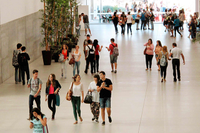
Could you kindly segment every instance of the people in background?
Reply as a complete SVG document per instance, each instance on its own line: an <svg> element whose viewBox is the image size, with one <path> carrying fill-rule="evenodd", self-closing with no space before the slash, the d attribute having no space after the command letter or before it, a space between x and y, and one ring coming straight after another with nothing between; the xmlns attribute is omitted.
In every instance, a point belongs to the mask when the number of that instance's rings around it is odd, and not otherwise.
<svg viewBox="0 0 200 133"><path fill-rule="evenodd" d="M73 67L73 75L74 77L76 73L75 72L77 68L77 74L79 74L80 70L80 66L81 52L79 51L79 47L77 44L76 47L75 51L73 51L72 56L74 57L75 61L75 63Z"/></svg>
<svg viewBox="0 0 200 133"><path fill-rule="evenodd" d="M127 34L129 34L129 29L132 36L132 26L131 28L133 19L132 14L131 16L129 11L127 17Z"/></svg>
<svg viewBox="0 0 200 133"><path fill-rule="evenodd" d="M64 59L61 64L61 76L65 78L66 80L67 74L67 66L68 62L67 64L68 56L68 46L65 44L63 44L62 47L61 55L62 53L64 57Z"/></svg>
<svg viewBox="0 0 200 133"><path fill-rule="evenodd" d="M117 35L118 31L118 28L117 27L119 20L119 15L118 17L117 12L114 12L113 17L112 15L112 20L115 28L115 32Z"/></svg>
<svg viewBox="0 0 200 133"><path fill-rule="evenodd" d="M149 39L147 43L144 44L144 46L146 46L145 56L146 58L146 70L147 72L149 67L151 72L152 62L153 54L154 46L152 40L153 39Z"/></svg>
<svg viewBox="0 0 200 133"><path fill-rule="evenodd" d="M162 45L160 40L157 40L157 44L155 50L155 55L157 63L158 69L159 72L160 70L160 64L158 64L158 59L159 61L158 56L160 52L161 50L162 52Z"/></svg>
<svg viewBox="0 0 200 133"><path fill-rule="evenodd" d="M93 45L95 48L95 52L96 58L94 59L97 59L93 62L95 62L94 65L94 73L97 73L95 72L99 73L99 58L100 60L99 52L101 52L101 51L103 47L103 46L100 47L98 43L98 41L96 38L93 43Z"/></svg>
<svg viewBox="0 0 200 133"><path fill-rule="evenodd" d="M90 35L92 35L91 32L89 25L89 19L87 14L86 16L83 12L81 15L83 16L83 21L85 28L85 37L87 34L87 29L89 31Z"/></svg>

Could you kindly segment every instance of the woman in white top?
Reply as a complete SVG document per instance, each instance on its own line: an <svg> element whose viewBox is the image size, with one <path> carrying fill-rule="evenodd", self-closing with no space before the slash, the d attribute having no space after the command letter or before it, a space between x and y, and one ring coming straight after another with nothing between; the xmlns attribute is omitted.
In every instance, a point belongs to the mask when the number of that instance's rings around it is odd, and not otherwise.
<svg viewBox="0 0 200 133"><path fill-rule="evenodd" d="M138 10L138 11L135 22L137 23L136 30L139 30L139 26L138 28L139 24L140 18L141 17L140 10Z"/></svg>
<svg viewBox="0 0 200 133"><path fill-rule="evenodd" d="M131 29L133 18L131 14L130 16L130 12L128 12L127 19L127 34L129 34L129 28L132 36L132 29Z"/></svg>
<svg viewBox="0 0 200 133"><path fill-rule="evenodd" d="M79 74L80 62L81 54L79 50L79 46L77 44L76 46L76 50L72 53L72 57L73 55L75 59L75 63L73 69L73 76L75 76L75 71L77 67L77 74Z"/></svg>
<svg viewBox="0 0 200 133"><path fill-rule="evenodd" d="M73 113L75 118L75 123L73 124L78 124L77 113L78 113L79 118L82 123L83 120L81 116L81 109L80 111L81 101L83 104L84 100L84 96L83 85L80 81L81 80L80 75L76 74L74 77L74 82L70 84L70 88L68 89L71 89L73 93L72 94L71 102L72 102L73 109ZM82 97L82 101L81 99Z"/></svg>
<svg viewBox="0 0 200 133"><path fill-rule="evenodd" d="M94 81L91 82L88 88L88 91L92 93L92 103L90 104L91 110L92 113L94 117L93 116L92 120L93 122L96 118L96 122L98 122L99 114L99 109L100 105L99 100L99 92L97 92L97 85L96 85L100 79L99 75L97 74L95 74L94 77Z"/></svg>

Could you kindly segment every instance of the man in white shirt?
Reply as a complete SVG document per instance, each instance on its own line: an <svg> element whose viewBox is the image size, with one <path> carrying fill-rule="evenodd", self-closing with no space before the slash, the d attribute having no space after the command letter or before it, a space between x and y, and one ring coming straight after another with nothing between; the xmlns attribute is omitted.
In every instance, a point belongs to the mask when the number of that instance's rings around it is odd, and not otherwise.
<svg viewBox="0 0 200 133"><path fill-rule="evenodd" d="M177 44L175 43L172 44L173 48L171 51L169 56L172 57L172 62L173 70L174 82L178 81L177 80L176 75L176 71L177 69L178 79L180 81L181 81L180 68L180 56L181 56L183 60L183 64L185 65L185 61L184 56L181 49L177 48Z"/></svg>

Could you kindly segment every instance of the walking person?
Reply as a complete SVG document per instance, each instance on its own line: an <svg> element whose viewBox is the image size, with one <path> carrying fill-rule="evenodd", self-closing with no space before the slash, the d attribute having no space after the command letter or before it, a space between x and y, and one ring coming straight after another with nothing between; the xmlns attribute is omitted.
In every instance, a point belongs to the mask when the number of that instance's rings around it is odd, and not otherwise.
<svg viewBox="0 0 200 133"><path fill-rule="evenodd" d="M89 20L88 15L86 15L83 13L80 14L83 16L83 21L85 29L85 37L87 34L87 28L90 34L90 36L92 36L91 31L89 25Z"/></svg>
<svg viewBox="0 0 200 133"><path fill-rule="evenodd" d="M97 91L100 92L100 100L99 98L101 111L102 121L103 119L102 125L105 125L105 108L106 108L108 116L109 121L110 123L112 122L111 113L111 93L113 89L112 83L111 80L105 77L106 75L104 71L101 71L100 74L100 79L101 79L97 84Z"/></svg>
<svg viewBox="0 0 200 133"><path fill-rule="evenodd" d="M110 48L106 47L109 52L110 50L110 60L112 71L111 72L117 73L117 56L114 56L113 53L114 47L118 47L119 46L115 43L113 42L115 41L114 38L111 38L110 42L111 40L111 45L110 43L109 47ZM114 64L115 66L115 71L114 68Z"/></svg>
<svg viewBox="0 0 200 133"><path fill-rule="evenodd" d="M168 65L168 60L171 60L169 58L169 54L167 48L167 46L163 46L162 51L159 52L159 54L158 58L160 63L161 73L161 82L165 81L166 83L166 73Z"/></svg>
<svg viewBox="0 0 200 133"><path fill-rule="evenodd" d="M179 30L180 24L179 26L180 22L180 21L177 17L177 16L174 17L175 21L174 19L174 26L175 24L174 28L175 38L176 36L176 30L181 36L182 38L182 35Z"/></svg>
<svg viewBox="0 0 200 133"><path fill-rule="evenodd" d="M63 44L62 47L61 55L62 53L64 55L64 59L61 64L61 77L64 77L66 80L67 74L67 67L68 53L68 46L65 44Z"/></svg>
<svg viewBox="0 0 200 133"><path fill-rule="evenodd" d="M33 70L33 76L28 82L28 88L30 88L29 103L29 121L32 117L31 112L33 108L33 103L34 99L36 103L38 109L41 110L41 108L40 104L41 106L40 102L41 104L40 98L41 100L41 95L40 97L42 86L42 82L38 77L38 70Z"/></svg>
<svg viewBox="0 0 200 133"><path fill-rule="evenodd" d="M146 58L146 70L147 72L149 67L151 72L152 62L153 54L154 46L152 40L153 39L149 39L147 43L144 44L144 46L146 46L145 56Z"/></svg>
<svg viewBox="0 0 200 133"><path fill-rule="evenodd" d="M131 28L133 19L132 14L131 16L129 11L128 13L127 18L127 34L129 34L129 28L130 30L131 36L132 34L132 26Z"/></svg>
<svg viewBox="0 0 200 133"><path fill-rule="evenodd" d="M99 92L97 92L97 84L100 80L100 78L98 74L95 74L94 77L94 81L91 82L88 88L88 91L92 93L92 103L90 104L91 110L91 111L93 115L92 121L96 120L94 121L99 122L98 120L99 116L99 110L100 106L99 99Z"/></svg>
<svg viewBox="0 0 200 133"><path fill-rule="evenodd" d="M98 43L98 41L96 38L93 43L93 45L95 48L95 52L96 58L94 59L97 59L93 62L95 62L94 65L94 73L97 73L95 72L99 73L99 60L100 56L99 58L99 52L101 52L101 51L103 47L103 46L100 47Z"/></svg>
<svg viewBox="0 0 200 133"><path fill-rule="evenodd" d="M118 28L117 27L119 20L119 15L118 17L117 12L114 12L113 17L112 15L112 20L115 28L115 32L117 35L118 31Z"/></svg>
<svg viewBox="0 0 200 133"><path fill-rule="evenodd" d="M162 45L160 40L157 40L157 44L155 49L155 53L156 61L157 61L158 71L160 71L160 64L158 62L159 59L158 56L160 52L161 50L162 52Z"/></svg>
<svg viewBox="0 0 200 133"><path fill-rule="evenodd" d="M75 72L77 68L77 74L79 74L80 70L80 64L81 52L79 51L79 47L80 46L76 45L76 49L72 54L73 58L74 56L75 62L75 63L73 67L73 75L74 77L76 73Z"/></svg>
<svg viewBox="0 0 200 133"><path fill-rule="evenodd" d="M150 16L151 26L151 30L154 30L154 22L153 24L155 17L153 13L153 9L150 9Z"/></svg>
<svg viewBox="0 0 200 133"><path fill-rule="evenodd" d="M87 74L89 66L90 63L91 66L91 74L95 73L94 72L94 62L96 59L95 60L96 57L95 52L95 48L92 43L92 41L88 40L88 45L86 47L85 59L86 61L86 67L84 72L86 73L84 74Z"/></svg>
<svg viewBox="0 0 200 133"><path fill-rule="evenodd" d="M151 15L148 9L148 5L146 8L145 18L146 22L146 23L148 27L149 31L150 30L149 26L150 28L149 24L149 21L152 21L150 19L150 15Z"/></svg>
<svg viewBox="0 0 200 133"><path fill-rule="evenodd" d="M84 55L86 53L85 49L88 44L88 40L93 41L90 39L90 35L87 35L86 38L83 43L83 49Z"/></svg>
<svg viewBox="0 0 200 133"><path fill-rule="evenodd" d="M28 80L30 79L29 69L29 65L28 62L30 59L29 55L26 53L26 48L24 45L21 49L22 51L23 52L18 55L18 60L19 64L22 74L22 84L25 85L25 72L26 74L27 78L27 82L28 84Z"/></svg>
<svg viewBox="0 0 200 133"><path fill-rule="evenodd" d="M33 117L31 118L30 125L30 129L33 129L33 133L42 133L47 132L49 131L44 130L48 128L43 128L47 126L47 119L45 115L37 108L34 108L31 113Z"/></svg>
<svg viewBox="0 0 200 133"><path fill-rule="evenodd" d="M60 89L61 89L61 85L60 84L56 78L55 74L50 74L47 81L46 86L46 90L45 101L49 100L48 101L48 106L49 108L52 112L52 120L56 119L55 118L56 108L56 94L57 96Z"/></svg>
<svg viewBox="0 0 200 133"><path fill-rule="evenodd" d="M81 18L82 15L79 15L79 18L77 28L77 35L80 36L81 24L80 23L82 19Z"/></svg>
<svg viewBox="0 0 200 133"><path fill-rule="evenodd" d="M177 77L179 81L181 81L180 66L180 56L181 56L183 60L183 64L185 65L185 59L181 49L177 47L177 44L175 43L172 44L173 49L171 51L169 56L172 57L172 64L173 70L174 82L178 81L177 80ZM177 70L178 77L176 76L176 72Z"/></svg>
<svg viewBox="0 0 200 133"><path fill-rule="evenodd" d="M144 9L141 15L141 30L144 29L142 30L146 30L145 27L145 20L146 22L145 17L145 11Z"/></svg>
<svg viewBox="0 0 200 133"><path fill-rule="evenodd" d="M136 30L139 30L139 24L141 16L140 14L140 10L138 10L137 16L135 22L137 23L136 28Z"/></svg>
<svg viewBox="0 0 200 133"><path fill-rule="evenodd" d="M78 113L79 118L82 123L83 120L81 116L81 111L80 106L81 108L81 101L83 104L84 100L84 96L83 85L80 81L81 81L81 79L80 75L76 74L73 79L75 80L70 84L70 86L69 90L71 89L73 93L72 92L72 96L71 100L73 108L73 112L75 120L75 123L73 124L78 124L77 113Z"/></svg>
<svg viewBox="0 0 200 133"><path fill-rule="evenodd" d="M13 51L12 65L15 67L15 84L18 84L18 82L21 82L21 73L18 59L18 55L22 52L21 51L22 44L18 43L17 45L17 49Z"/></svg>
<svg viewBox="0 0 200 133"><path fill-rule="evenodd" d="M121 25L121 34L123 34L124 36L125 31L125 27L126 21L127 19L125 14L124 13L123 11L120 18L122 24Z"/></svg>

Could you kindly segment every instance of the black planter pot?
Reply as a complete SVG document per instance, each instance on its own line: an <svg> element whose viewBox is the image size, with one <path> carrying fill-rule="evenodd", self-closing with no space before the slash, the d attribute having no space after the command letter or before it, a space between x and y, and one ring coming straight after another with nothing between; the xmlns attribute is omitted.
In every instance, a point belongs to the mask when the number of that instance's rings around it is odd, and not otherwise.
<svg viewBox="0 0 200 133"><path fill-rule="evenodd" d="M55 62L58 62L59 58L59 54L57 52L56 54L55 52L54 57Z"/></svg>
<svg viewBox="0 0 200 133"><path fill-rule="evenodd" d="M42 51L43 61L44 65L51 65L51 60L52 56L51 55L51 51L44 51L46 50Z"/></svg>

